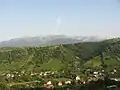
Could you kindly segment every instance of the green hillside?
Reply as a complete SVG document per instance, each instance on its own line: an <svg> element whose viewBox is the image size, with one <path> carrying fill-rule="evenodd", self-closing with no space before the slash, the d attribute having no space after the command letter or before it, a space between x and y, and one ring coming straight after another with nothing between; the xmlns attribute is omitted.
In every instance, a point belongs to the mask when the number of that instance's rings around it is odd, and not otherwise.
<svg viewBox="0 0 120 90"><path fill-rule="evenodd" d="M110 40L108 40L100 42L88 42L75 44L61 45L52 46L42 47L6 47L0 48L0 72L16 70L20 70L24 69L29 71L38 69L38 71L42 69L54 69L58 70L62 68L63 66L67 65L68 68L72 66L73 68L77 66L78 67L90 67L94 68L99 66L103 64L105 64L109 66L119 65L120 44L120 40L118 39Z"/></svg>
<svg viewBox="0 0 120 90"><path fill-rule="evenodd" d="M58 45L43 47L1 47L0 50L0 80L1 84L0 85L8 85L6 86L4 87L10 87L9 85L14 85L14 86L18 85L20 87L24 87L17 84L21 83L19 84L24 85L30 84L35 85L35 87L41 86L41 85L51 79L54 83L59 80L63 81L67 80L71 80L77 75L86 80L88 76L91 76L92 71L96 71L101 72L102 70L106 70L102 77L106 76L107 74L107 77L120 77L120 39L110 39L112 40L107 40L99 42L88 42L72 44ZM114 74L110 73L116 68L118 72ZM14 76L9 76L9 75L13 75ZM45 75L47 72L47 76ZM38 86L38 82L40 83Z"/></svg>

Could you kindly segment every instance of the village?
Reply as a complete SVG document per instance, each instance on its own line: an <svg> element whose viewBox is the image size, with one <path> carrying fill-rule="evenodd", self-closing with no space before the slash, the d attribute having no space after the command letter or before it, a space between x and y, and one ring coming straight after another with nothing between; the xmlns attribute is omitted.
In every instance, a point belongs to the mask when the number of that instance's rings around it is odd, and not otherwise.
<svg viewBox="0 0 120 90"><path fill-rule="evenodd" d="M23 85L25 87L32 87L30 88L41 87L47 88L62 87L68 85L68 86L71 85L75 84L79 85L83 85L87 84L92 81L104 80L105 78L105 74L106 76L105 70L97 71L91 71L93 72L89 71L92 69L88 69L84 72L86 72L87 76L86 78L81 77L81 75L77 75L69 78L61 75L61 74L56 71L47 71L38 73L30 72L29 73L24 71L24 70L20 72L15 71L8 73L4 73L0 74L0 77L4 78L5 80L4 82L9 84L6 84L10 86L8 87L13 87L17 85L17 84L19 85ZM114 77L110 77L110 79L116 81L120 81L119 75L118 78L115 74L117 73L117 70L115 69L110 72ZM37 87L36 85L35 83L37 83Z"/></svg>

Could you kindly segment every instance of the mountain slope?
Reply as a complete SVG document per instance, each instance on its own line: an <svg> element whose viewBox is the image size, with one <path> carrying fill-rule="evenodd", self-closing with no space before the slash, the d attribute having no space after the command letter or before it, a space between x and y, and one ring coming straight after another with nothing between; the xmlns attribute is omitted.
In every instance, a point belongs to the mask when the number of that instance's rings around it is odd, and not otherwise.
<svg viewBox="0 0 120 90"><path fill-rule="evenodd" d="M58 70L62 68L65 69L70 69L72 72L72 69L84 67L95 68L100 66L104 64L111 68L115 67L120 65L120 39L116 39L112 40L106 40L99 42L86 42L74 44L67 44L50 46L42 47L4 47L0 48L0 71L19 70L26 69L24 70L31 71L40 71L41 69L56 69ZM56 68L54 68L55 63L57 65ZM59 67L57 67L57 66L61 66ZM50 62L52 63L49 63Z"/></svg>
<svg viewBox="0 0 120 90"><path fill-rule="evenodd" d="M91 42L100 41L104 39L97 37L87 37L73 36L73 37L62 35L49 35L47 36L41 36L33 37L19 38L13 39L6 41L0 42L0 46L46 46L50 45L65 44L80 43L81 42Z"/></svg>
<svg viewBox="0 0 120 90"><path fill-rule="evenodd" d="M73 44L63 44L50 46L40 47L1 47L0 50L0 84L1 86L5 85L5 88L13 84L14 84L13 88L20 87L28 86L34 85L34 87L43 86L43 84L47 82L48 80L52 80L54 82L70 80L77 76L78 74L84 80L86 80L90 75L90 77L94 75L93 73L94 71L101 72L103 79L106 75L108 78L119 77L120 77L119 70L120 72L120 39L113 39L109 40L106 40L98 42L85 42ZM110 72L114 70L118 71L113 75L114 74ZM36 82L40 80L40 83ZM27 84L25 83L28 82ZM5 89L0 89L3 90Z"/></svg>

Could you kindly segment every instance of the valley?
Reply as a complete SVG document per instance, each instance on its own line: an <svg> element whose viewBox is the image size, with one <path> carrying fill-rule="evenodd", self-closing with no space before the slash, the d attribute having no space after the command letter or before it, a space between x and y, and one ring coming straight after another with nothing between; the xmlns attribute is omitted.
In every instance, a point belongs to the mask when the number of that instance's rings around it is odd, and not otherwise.
<svg viewBox="0 0 120 90"><path fill-rule="evenodd" d="M63 86L67 84L64 83L68 81L71 82L66 85L70 85L74 83L82 85L89 84L89 82L94 81L110 79L110 80L119 81L120 77L120 40L119 38L104 40L103 41L95 42L86 42L71 44L63 44L47 46L42 47L38 46L34 47L30 46L31 47L1 47L0 50L0 86L6 88L21 87L28 88L26 87L37 88L44 87L45 83L49 81L56 87L60 86L56 84L61 81ZM78 79L77 81L77 77L79 77Z"/></svg>

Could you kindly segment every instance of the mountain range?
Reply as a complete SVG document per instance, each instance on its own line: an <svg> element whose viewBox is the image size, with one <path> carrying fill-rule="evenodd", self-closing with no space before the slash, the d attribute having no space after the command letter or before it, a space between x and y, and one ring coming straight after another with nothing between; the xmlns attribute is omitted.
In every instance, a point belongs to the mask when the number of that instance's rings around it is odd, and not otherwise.
<svg viewBox="0 0 120 90"><path fill-rule="evenodd" d="M95 36L87 36L89 37L85 36L87 37L83 36L73 36L59 35L49 35L45 36L41 36L31 37L15 38L10 40L0 42L0 46L3 47L16 46L14 47L19 46L46 46L50 45L65 44L79 43L81 42L94 42L103 40L106 38L103 38Z"/></svg>

